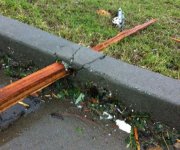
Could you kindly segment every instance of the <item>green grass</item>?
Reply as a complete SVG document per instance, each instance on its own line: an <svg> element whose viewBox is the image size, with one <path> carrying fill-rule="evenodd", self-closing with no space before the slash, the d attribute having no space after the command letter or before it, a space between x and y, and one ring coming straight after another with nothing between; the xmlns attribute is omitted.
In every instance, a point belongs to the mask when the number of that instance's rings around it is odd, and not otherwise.
<svg viewBox="0 0 180 150"><path fill-rule="evenodd" d="M174 36L179 38L180 20L180 0L75 0L33 0L29 2L31 0L0 0L0 12L2 15L9 16L47 31L77 43L79 43L85 46L93 46L117 34L119 31L116 27L112 26L111 20L116 14L119 7L120 7L124 10L126 19L126 24L125 28L131 28L152 18L157 18L159 22L138 33L125 39L117 44L114 44L106 49L105 49L104 53L132 64L155 71L180 80L180 51L179 44L170 39ZM113 15L110 17L103 17L96 14L96 9L104 9L110 12Z"/></svg>

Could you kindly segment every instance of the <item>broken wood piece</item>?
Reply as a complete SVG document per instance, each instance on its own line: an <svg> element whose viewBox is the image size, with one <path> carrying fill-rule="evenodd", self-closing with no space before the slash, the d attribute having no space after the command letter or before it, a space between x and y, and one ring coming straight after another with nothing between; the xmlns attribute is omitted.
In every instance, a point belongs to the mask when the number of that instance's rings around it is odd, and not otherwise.
<svg viewBox="0 0 180 150"><path fill-rule="evenodd" d="M139 140L137 127L134 127L134 137L136 141L137 149L138 150L140 150L140 145Z"/></svg>
<svg viewBox="0 0 180 150"><path fill-rule="evenodd" d="M12 106L31 94L36 92L48 86L58 80L68 75L69 74L65 69L64 65L56 62L57 63L55 63L44 68L34 73L15 82L14 82L7 86L0 89L0 112L1 112Z"/></svg>
<svg viewBox="0 0 180 150"><path fill-rule="evenodd" d="M123 39L128 36L133 34L141 30L142 30L152 24L156 22L157 20L158 19L153 19L141 25L137 25L137 26L131 29L125 30L121 32L114 37L109 39L108 40L97 45L91 48L94 50L99 52L103 50L105 48L112 44L117 42Z"/></svg>
<svg viewBox="0 0 180 150"><path fill-rule="evenodd" d="M171 37L171 39L179 43L180 43L180 39L178 39Z"/></svg>
<svg viewBox="0 0 180 150"><path fill-rule="evenodd" d="M25 108L29 108L30 106L27 104L21 101L19 101L18 104L19 104L25 107Z"/></svg>

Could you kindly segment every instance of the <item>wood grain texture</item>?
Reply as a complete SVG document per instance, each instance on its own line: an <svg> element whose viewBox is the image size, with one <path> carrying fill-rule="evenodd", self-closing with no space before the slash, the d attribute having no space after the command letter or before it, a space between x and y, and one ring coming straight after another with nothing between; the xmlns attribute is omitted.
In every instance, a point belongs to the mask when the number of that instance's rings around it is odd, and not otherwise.
<svg viewBox="0 0 180 150"><path fill-rule="evenodd" d="M142 30L152 24L156 22L157 20L155 19L153 19L141 25L138 25L131 29L125 30L121 32L114 37L109 39L108 40L97 45L91 48L94 50L99 52L101 51L110 45L119 41L130 35L134 34L139 31Z"/></svg>
<svg viewBox="0 0 180 150"><path fill-rule="evenodd" d="M0 112L1 112L12 106L23 99L31 94L44 88L53 83L59 79L64 77L68 75L68 73L69 72L65 71L64 65L59 63L55 63L53 64L48 66L32 74L17 81L12 83L9 85L5 87L0 89Z"/></svg>

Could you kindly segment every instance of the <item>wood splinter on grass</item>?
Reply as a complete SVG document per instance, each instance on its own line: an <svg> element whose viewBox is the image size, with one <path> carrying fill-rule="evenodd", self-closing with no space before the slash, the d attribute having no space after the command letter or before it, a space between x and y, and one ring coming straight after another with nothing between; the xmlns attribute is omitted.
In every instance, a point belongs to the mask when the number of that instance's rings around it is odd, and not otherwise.
<svg viewBox="0 0 180 150"><path fill-rule="evenodd" d="M156 22L157 20L158 19L153 19L141 25L137 25L137 26L131 29L125 30L121 32L114 37L109 39L108 40L93 47L91 48L94 50L99 52L103 50L105 48L112 44L117 42L123 39L128 36L133 34L141 30L142 30L152 24Z"/></svg>

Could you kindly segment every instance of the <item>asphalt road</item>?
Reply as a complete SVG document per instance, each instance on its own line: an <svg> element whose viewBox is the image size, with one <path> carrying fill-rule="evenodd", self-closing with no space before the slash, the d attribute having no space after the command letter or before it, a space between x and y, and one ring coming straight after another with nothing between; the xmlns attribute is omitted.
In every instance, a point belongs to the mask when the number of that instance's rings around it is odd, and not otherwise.
<svg viewBox="0 0 180 150"><path fill-rule="evenodd" d="M122 150L126 149L126 144L125 146L124 140L126 136L125 133L119 131L111 127L112 126L105 127L104 124L99 124L95 125L90 123L85 122L73 116L64 117L64 120L59 119L51 117L50 113L54 112L62 112L68 107L66 103L65 105L58 103L45 103L38 111L21 118L5 131L0 133L0 149L3 150L51 150L103 150Z"/></svg>

